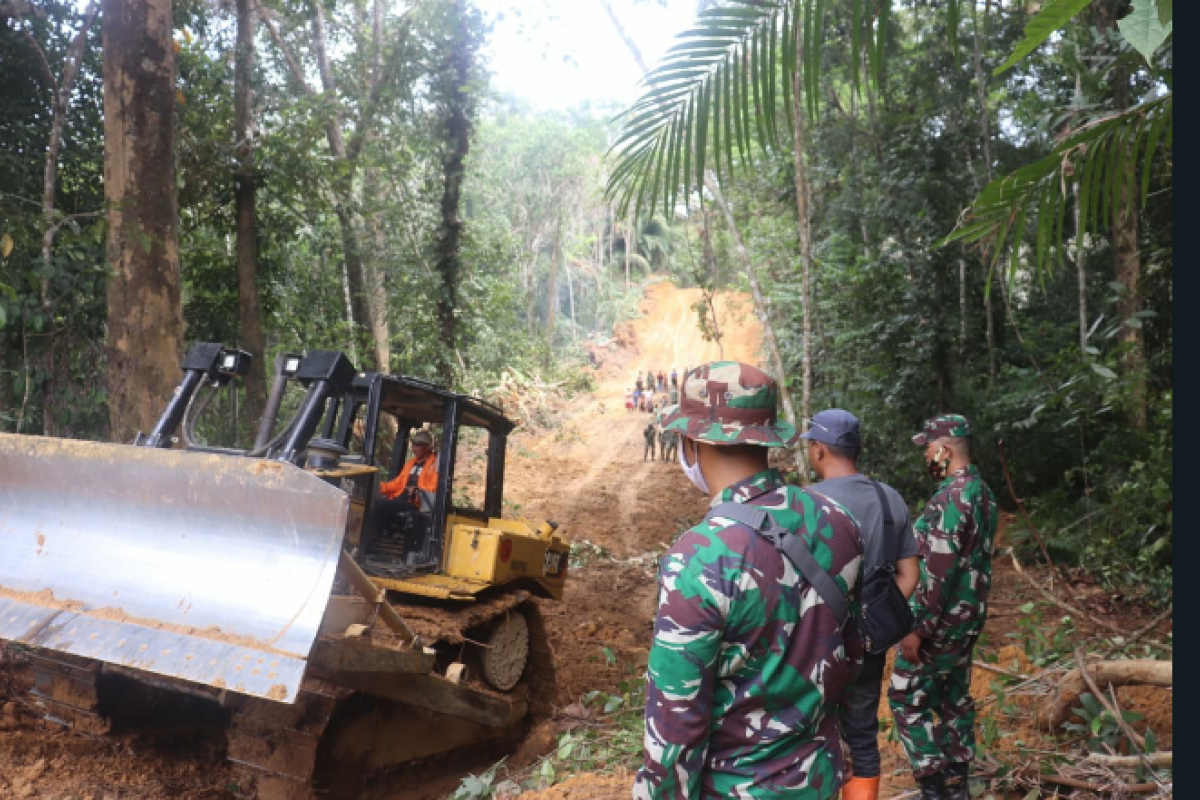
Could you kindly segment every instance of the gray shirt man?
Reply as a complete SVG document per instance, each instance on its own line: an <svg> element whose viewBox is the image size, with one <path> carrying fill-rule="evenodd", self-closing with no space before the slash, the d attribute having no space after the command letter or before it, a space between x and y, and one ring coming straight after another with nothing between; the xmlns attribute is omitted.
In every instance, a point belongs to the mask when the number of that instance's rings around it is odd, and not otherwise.
<svg viewBox="0 0 1200 800"><path fill-rule="evenodd" d="M905 597L911 596L919 577L919 552L905 503L896 491L880 483L893 523L891 534L885 538L881 503L871 480L856 469L861 440L858 418L844 409L827 409L814 416L802 438L807 440L809 464L822 480L811 488L847 509L859 524L864 548L863 579L881 565L896 564L895 581ZM844 693L839 709L842 737L849 747L854 775L843 787L843 797L878 797L881 764L878 746L878 710L886 658L885 654L868 654L857 677Z"/></svg>
<svg viewBox="0 0 1200 800"><path fill-rule="evenodd" d="M864 546L864 575L869 574L874 567L889 563L894 563L904 558L917 556L919 552L910 522L906 504L898 493L886 484L880 483L889 506L894 523L890 540L884 542L883 517L877 494L869 478L860 473L851 476L830 478L813 485L812 490L829 497L848 509L859 524Z"/></svg>

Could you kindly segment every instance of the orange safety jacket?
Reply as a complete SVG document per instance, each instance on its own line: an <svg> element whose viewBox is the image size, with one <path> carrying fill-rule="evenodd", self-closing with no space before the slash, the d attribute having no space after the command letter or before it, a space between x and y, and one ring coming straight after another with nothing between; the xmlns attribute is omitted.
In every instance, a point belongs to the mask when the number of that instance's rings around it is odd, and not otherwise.
<svg viewBox="0 0 1200 800"><path fill-rule="evenodd" d="M436 492L438 483L437 454L429 453L421 463L421 469L417 479L416 488L423 491L427 491L432 494ZM418 460L414 457L407 461L396 478L390 481L384 482L380 485L381 494L389 499L393 499L400 496L407 486L410 475Z"/></svg>

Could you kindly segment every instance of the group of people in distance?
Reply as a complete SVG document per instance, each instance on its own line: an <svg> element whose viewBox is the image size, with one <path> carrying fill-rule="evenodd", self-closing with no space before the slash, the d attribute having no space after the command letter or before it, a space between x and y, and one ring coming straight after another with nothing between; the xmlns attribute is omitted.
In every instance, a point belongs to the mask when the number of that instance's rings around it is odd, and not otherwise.
<svg viewBox="0 0 1200 800"><path fill-rule="evenodd" d="M937 490L911 523L905 502L896 491L861 474L856 467L862 444L859 420L845 409L829 409L814 415L803 435L777 416L778 385L767 374L747 364L722 360L684 372L679 405L665 413L661 428L682 438L679 460L686 477L711 501L709 516L682 534L660 559L654 637L648 657L643 762L632 793L635 799L725 797L877 800L881 783L877 712L885 674L887 649L863 640L860 595L865 580L875 586L883 569L910 607L912 624L907 636L909 615L888 642L899 641L888 690L889 705L922 800L968 800L968 771L975 754L975 708L969 691L973 649L984 625L998 512L994 496L971 461L971 428L965 416L944 413L928 419L912 439ZM808 487L791 486L768 462L768 451L802 442L818 482ZM850 752L851 778L844 763L842 740Z"/></svg>
<svg viewBox="0 0 1200 800"><path fill-rule="evenodd" d="M657 373L649 369L644 375L640 372L635 373L635 386L625 392L625 407L627 411L654 412L664 407L678 402L678 388L679 372L673 367L669 375L660 369Z"/></svg>
<svg viewBox="0 0 1200 800"><path fill-rule="evenodd" d="M661 423L661 414L665 407L647 424L643 430L644 443L643 460L655 460L656 446L659 460L667 461L677 457L679 436L677 432L664 430Z"/></svg>

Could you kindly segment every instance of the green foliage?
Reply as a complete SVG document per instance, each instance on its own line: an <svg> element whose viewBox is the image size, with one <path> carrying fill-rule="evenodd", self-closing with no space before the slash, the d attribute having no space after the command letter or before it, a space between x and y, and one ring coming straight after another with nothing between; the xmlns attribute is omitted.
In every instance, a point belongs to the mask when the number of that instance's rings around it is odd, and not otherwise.
<svg viewBox="0 0 1200 800"><path fill-rule="evenodd" d="M1072 618L1064 615L1056 620L1043 619L1043 605L1028 601L1019 608L1018 630L1006 635L1021 644L1023 651L1033 664L1038 667L1044 667L1070 654L1076 632Z"/></svg>
<svg viewBox="0 0 1200 800"><path fill-rule="evenodd" d="M1033 506L1045 524L1063 529L1050 537L1051 554L1069 563L1079 563L1111 589L1133 594L1165 605L1172 598L1173 570L1172 412L1170 391L1156 405L1154 423L1145 440L1126 431L1112 436L1091 454L1089 493L1080 499L1071 499L1067 489L1069 483L1034 500ZM1064 476L1073 483L1082 479L1078 466Z"/></svg>
<svg viewBox="0 0 1200 800"><path fill-rule="evenodd" d="M1160 151L1169 153L1172 141L1173 93L1086 125L1058 144L1048 156L987 185L954 231L944 241L981 241L994 265L1007 246L1010 257L1007 271L1010 279L1022 265L1022 245L1028 225L1037 234L1033 253L1036 272L1041 273L1050 267L1052 255L1059 265L1063 259L1063 231L1073 184L1079 184L1081 229L1077 232L1077 241L1084 239L1089 231L1105 226L1110 215L1128 196L1137 196L1139 205L1145 204Z"/></svg>
<svg viewBox="0 0 1200 800"><path fill-rule="evenodd" d="M621 134L611 149L618 159L608 181L607 195L615 200L620 214L632 204L639 211L661 208L669 212L703 186L709 169L720 179L734 176L736 152L744 165L751 162L756 148L765 156L790 150L794 103L804 102L808 113L815 117L820 106L822 66L825 51L827 3L817 0L736 0L701 10L694 28L683 33L658 66L646 76L644 93L624 114ZM842 23L849 30L854 84L858 86L860 58L865 54L870 62L870 78L875 84L882 83L884 46L888 37L892 1L850 3L851 16ZM958 1L947 5L947 16L957 21ZM801 96L794 97L793 77L800 76Z"/></svg>
<svg viewBox="0 0 1200 800"><path fill-rule="evenodd" d="M1172 32L1172 23L1169 19L1164 22L1160 16L1163 6L1170 15L1170 2L1160 4L1158 8L1149 0L1137 0L1129 15L1118 21L1118 27L1125 38L1143 57L1149 63L1153 62L1155 53Z"/></svg>
<svg viewBox="0 0 1200 800"><path fill-rule="evenodd" d="M1025 28L1025 36L1017 46L1007 60L993 70L993 75L998 76L1026 57L1085 8L1092 4L1093 0L1047 0Z"/></svg>
<svg viewBox="0 0 1200 800"><path fill-rule="evenodd" d="M1097 117L1071 130L1048 156L987 185L964 215L956 229L944 241L980 241L991 256L993 266L1009 243L1009 276L1016 272L1021 259L1022 239L1028 223L1037 231L1034 257L1039 275L1049 266L1052 252L1061 265L1066 215L1072 187L1076 189L1080 226L1075 232L1076 247L1120 209L1135 202L1144 207L1153 176L1170 186L1170 155L1172 139L1173 92L1169 90L1132 107ZM1170 0L1160 2L1157 11L1148 0L1139 0L1132 13L1117 23L1126 41L1140 52L1158 79L1170 86L1170 68L1155 60L1155 54L1170 34L1170 24L1159 21L1164 6L1169 17ZM1027 55L1053 33L1062 29L1092 0L1059 0L1045 4L1027 28L1027 36L1007 62L996 70L997 75ZM1156 177L1153 170L1164 162L1168 165ZM1119 80L1129 80L1119 72Z"/></svg>
<svg viewBox="0 0 1200 800"><path fill-rule="evenodd" d="M1080 706L1072 707L1072 712L1084 721L1077 723L1070 720L1062 725L1063 729L1084 739L1087 750L1092 752L1107 753L1117 751L1119 746L1125 735L1119 722L1089 691L1079 696ZM1129 724L1142 721L1144 716L1135 712L1121 710L1121 715L1125 723ZM1147 743L1152 742L1153 733L1147 731Z"/></svg>
<svg viewBox="0 0 1200 800"><path fill-rule="evenodd" d="M45 3L45 16L30 17L20 24L0 25L0 139L0 234L5 237L0 269L0 429L28 433L48 432L87 438L104 438L108 428L102 343L107 270L104 251L101 115L99 23L89 29L65 124L56 174L54 211L46 218L42 213L45 158L50 139L56 86L66 68L67 48L79 29L82 9L66 3ZM52 244L44 256L42 246L48 233Z"/></svg>
<svg viewBox="0 0 1200 800"><path fill-rule="evenodd" d="M614 693L591 690L574 706L582 722L579 726L570 728L559 735L553 750L529 767L517 773L509 772L507 781L496 784L498 772L505 763L501 760L480 775L470 775L463 779L452 798L456 800L487 800L502 786L509 793L547 788L576 773L609 773L620 769L633 770L640 764L643 750L645 678L630 665ZM608 647L602 650L609 667L615 666L616 657Z"/></svg>
<svg viewBox="0 0 1200 800"><path fill-rule="evenodd" d="M611 560L612 556L608 549L587 539L573 539L570 545L569 564L570 568L578 568L583 567L599 559Z"/></svg>
<svg viewBox="0 0 1200 800"><path fill-rule="evenodd" d="M494 796L496 778L498 771L504 766L504 758L477 776L471 773L462 779L460 785L452 796L452 800L487 800Z"/></svg>

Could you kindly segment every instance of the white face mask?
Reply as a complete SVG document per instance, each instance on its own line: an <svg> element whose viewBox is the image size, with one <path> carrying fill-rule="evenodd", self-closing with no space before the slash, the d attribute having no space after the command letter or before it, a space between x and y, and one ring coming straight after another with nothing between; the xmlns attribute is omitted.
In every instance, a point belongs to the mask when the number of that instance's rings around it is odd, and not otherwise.
<svg viewBox="0 0 1200 800"><path fill-rule="evenodd" d="M678 457L681 466L685 474L692 483L704 494L709 494L710 491L700 465L698 455L698 445L692 444L696 449L696 460L690 465L686 462L684 454L687 444L679 446Z"/></svg>

